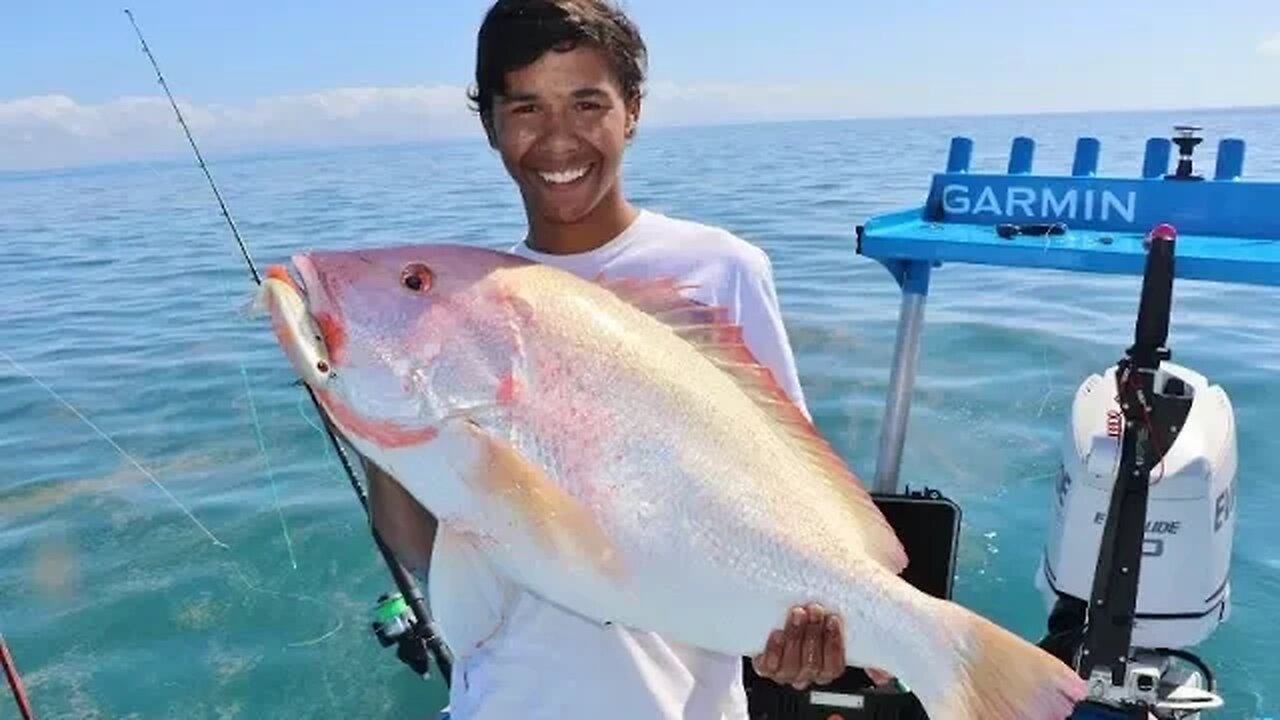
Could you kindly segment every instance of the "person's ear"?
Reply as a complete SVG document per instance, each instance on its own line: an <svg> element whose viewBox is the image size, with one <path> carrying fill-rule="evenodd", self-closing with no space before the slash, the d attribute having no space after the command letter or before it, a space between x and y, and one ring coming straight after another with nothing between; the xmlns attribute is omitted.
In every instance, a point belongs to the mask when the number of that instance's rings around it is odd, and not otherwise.
<svg viewBox="0 0 1280 720"><path fill-rule="evenodd" d="M641 101L638 95L627 102L627 114L625 130L625 139L630 140L633 138L637 128L639 120L641 108Z"/></svg>

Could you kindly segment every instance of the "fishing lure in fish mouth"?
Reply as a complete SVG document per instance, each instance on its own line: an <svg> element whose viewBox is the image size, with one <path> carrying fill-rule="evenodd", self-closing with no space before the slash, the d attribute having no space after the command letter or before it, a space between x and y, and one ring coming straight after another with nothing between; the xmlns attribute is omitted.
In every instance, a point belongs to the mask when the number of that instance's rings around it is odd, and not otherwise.
<svg viewBox="0 0 1280 720"><path fill-rule="evenodd" d="M306 307L305 294L298 283L283 266L271 266L255 297L254 309L270 314L273 329L282 348L297 373L305 383L318 390L327 387L336 376L332 359L325 340L325 336Z"/></svg>

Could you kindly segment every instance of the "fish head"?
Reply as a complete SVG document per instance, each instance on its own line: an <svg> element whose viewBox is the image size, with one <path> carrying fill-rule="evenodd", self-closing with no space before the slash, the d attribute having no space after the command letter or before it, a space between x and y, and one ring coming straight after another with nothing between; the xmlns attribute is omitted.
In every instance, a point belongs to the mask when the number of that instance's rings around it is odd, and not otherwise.
<svg viewBox="0 0 1280 720"><path fill-rule="evenodd" d="M510 345L502 342L494 289L503 270L530 263L516 256L476 247L441 244L308 252L291 258L297 281L282 267L271 268L261 290L279 343L299 376L312 388L337 425L349 438L383 448L426 443L435 437L440 422L458 408L478 402L478 397L494 392L489 381Z"/></svg>

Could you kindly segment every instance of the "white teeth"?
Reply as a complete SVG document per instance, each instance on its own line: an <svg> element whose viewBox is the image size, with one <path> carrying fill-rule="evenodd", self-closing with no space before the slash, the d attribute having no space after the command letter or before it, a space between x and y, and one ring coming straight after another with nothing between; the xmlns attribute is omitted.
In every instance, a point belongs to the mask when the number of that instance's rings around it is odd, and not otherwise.
<svg viewBox="0 0 1280 720"><path fill-rule="evenodd" d="M578 168L569 170L554 172L539 172L540 177L545 181L552 184L564 184L572 182L584 176L590 168L589 165Z"/></svg>

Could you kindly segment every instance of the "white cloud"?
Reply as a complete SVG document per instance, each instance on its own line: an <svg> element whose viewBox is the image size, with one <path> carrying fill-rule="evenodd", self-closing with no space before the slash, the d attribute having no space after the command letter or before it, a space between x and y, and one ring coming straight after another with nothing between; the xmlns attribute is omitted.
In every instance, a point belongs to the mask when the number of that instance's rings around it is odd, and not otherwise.
<svg viewBox="0 0 1280 720"><path fill-rule="evenodd" d="M641 127L736 122L853 117L1137 109L1174 106L1188 96L1181 77L1166 74L1137 86L1130 83L1084 88L1071 78L1045 78L1037 94L1028 93L1020 82L938 82L922 93L918 86L888 77L833 84L820 82L748 83L676 83L656 79L649 85ZM410 142L441 137L480 136L480 125L468 107L464 88L458 86L338 88L309 93L266 97L237 106L179 103L203 151L210 157L262 149ZM137 159L189 157L190 149L165 96L122 97L100 104L84 104L64 95L48 95L0 102L0 170L35 169ZM1191 93L1201 105L1273 104L1279 97L1272 86L1249 83L1242 87L1216 82L1195 87ZM1258 49L1280 55L1279 34Z"/></svg>
<svg viewBox="0 0 1280 720"><path fill-rule="evenodd" d="M458 86L391 88L341 88L305 94L267 97L242 106L194 105L179 100L179 106L201 149L207 153L271 147L297 147L411 141L477 132L477 122L467 107L464 90ZM95 106L81 103L65 95L47 95L0 102L0 169L18 170L170 156L190 149L166 97L121 97Z"/></svg>
<svg viewBox="0 0 1280 720"><path fill-rule="evenodd" d="M339 88L304 94L265 97L241 106L195 105L179 100L179 106L205 155L269 148L372 144L480 134L479 122L468 107L464 88L455 86L392 88ZM47 95L0 102L0 170L22 170L174 156L191 151L165 96L121 97L101 104L83 104L65 95ZM854 113L858 105L848 93L839 96L798 85L698 84L690 86L658 81L649 87L642 122L645 126L770 119L789 119Z"/></svg>
<svg viewBox="0 0 1280 720"><path fill-rule="evenodd" d="M1276 32L1260 43L1257 49L1260 54L1267 56L1275 56L1280 57L1280 32Z"/></svg>

